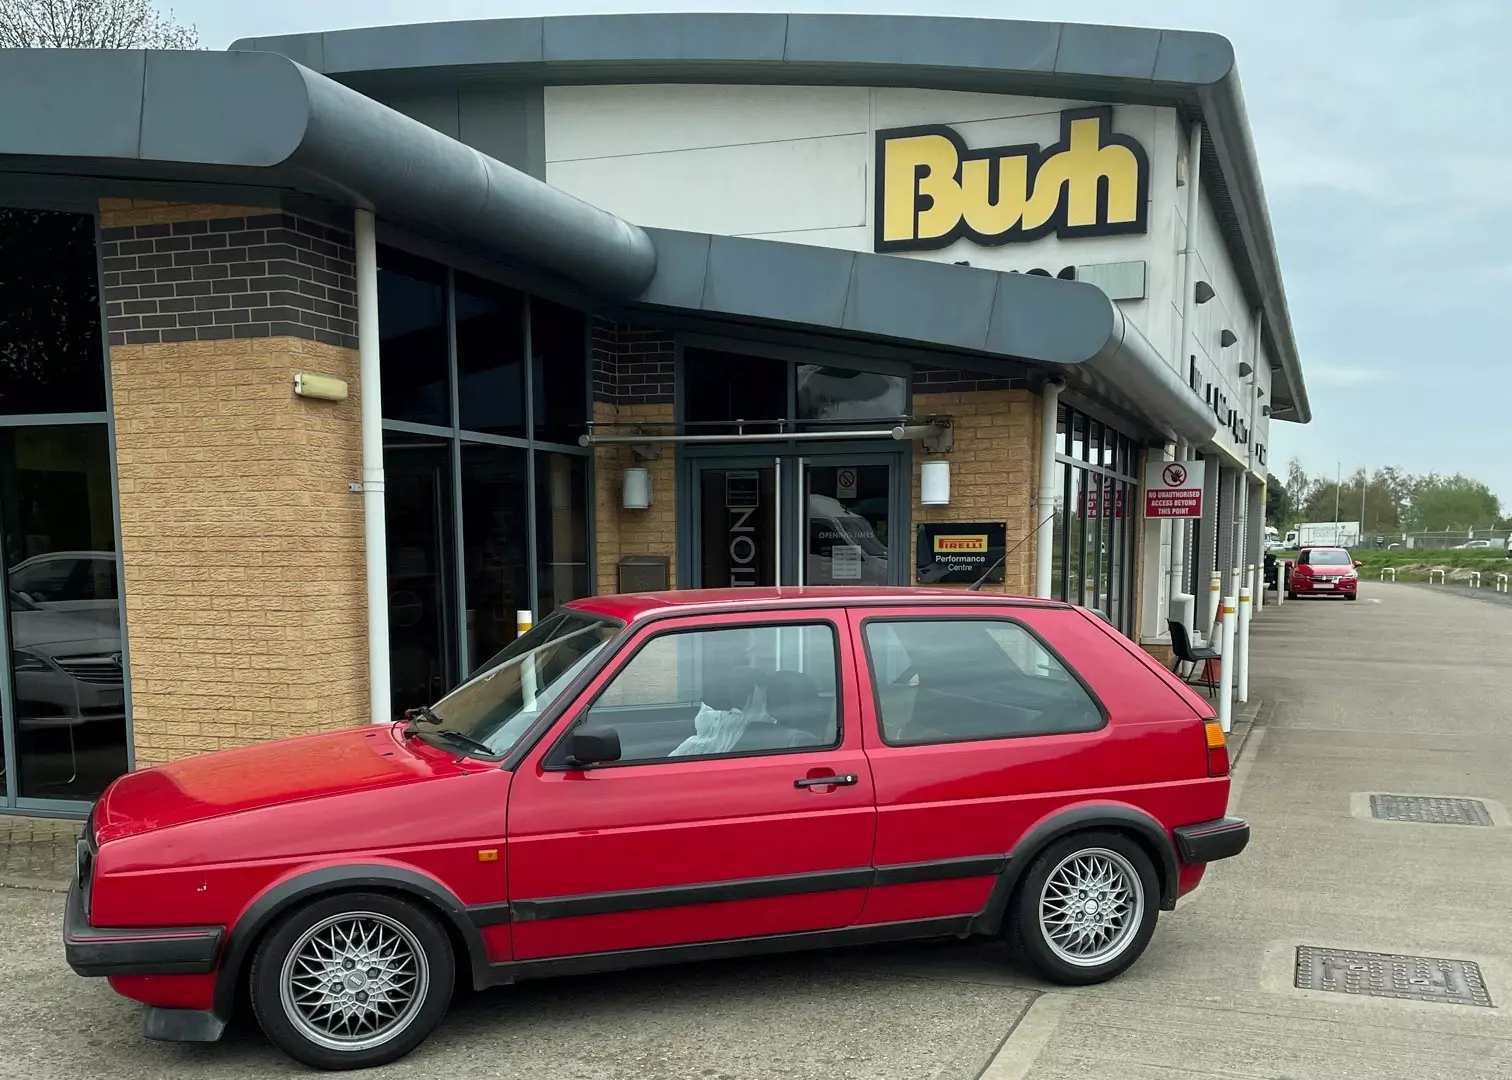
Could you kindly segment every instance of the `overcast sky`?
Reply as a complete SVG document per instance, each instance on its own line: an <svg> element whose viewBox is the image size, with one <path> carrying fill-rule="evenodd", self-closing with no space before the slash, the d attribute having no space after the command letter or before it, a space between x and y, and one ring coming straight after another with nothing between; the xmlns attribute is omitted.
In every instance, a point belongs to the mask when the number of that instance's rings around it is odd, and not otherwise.
<svg viewBox="0 0 1512 1080"><path fill-rule="evenodd" d="M237 37L385 24L523 15L668 10L874 11L1050 19L1217 31L1233 41L1260 160L1314 418L1312 425L1277 424L1270 467L1277 472L1295 455L1315 474L1392 464L1413 472L1461 472L1485 480L1512 507L1512 427L1507 421L1512 382L1507 373L1512 281L1512 84L1503 67L1512 32L1512 2L1497 0L1048 0L832 0L784 3L656 0L277 0L176 0L176 16L196 24L206 47L223 48Z"/></svg>

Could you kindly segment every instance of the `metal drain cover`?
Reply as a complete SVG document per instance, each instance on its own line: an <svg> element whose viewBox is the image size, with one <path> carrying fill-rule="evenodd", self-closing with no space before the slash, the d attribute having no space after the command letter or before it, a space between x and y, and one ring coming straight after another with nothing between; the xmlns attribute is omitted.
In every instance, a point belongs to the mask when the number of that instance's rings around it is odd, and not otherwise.
<svg viewBox="0 0 1512 1080"><path fill-rule="evenodd" d="M1482 826L1493 826L1493 820L1484 802L1475 799L1383 794L1371 794L1370 799L1371 815L1379 820L1416 823Z"/></svg>
<svg viewBox="0 0 1512 1080"><path fill-rule="evenodd" d="M1491 1007L1492 1003L1477 963L1469 961L1340 950L1303 946L1297 948L1295 987L1302 989L1327 991L1356 995Z"/></svg>

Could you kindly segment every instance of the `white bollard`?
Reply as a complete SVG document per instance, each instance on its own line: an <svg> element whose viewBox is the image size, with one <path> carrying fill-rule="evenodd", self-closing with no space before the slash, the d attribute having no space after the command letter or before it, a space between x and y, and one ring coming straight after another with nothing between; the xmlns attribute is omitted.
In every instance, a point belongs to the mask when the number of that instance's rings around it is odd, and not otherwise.
<svg viewBox="0 0 1512 1080"><path fill-rule="evenodd" d="M1242 587L1238 595L1237 617L1236 665L1237 701L1244 704L1248 700L1249 654L1249 633L1252 616L1251 589Z"/></svg>
<svg viewBox="0 0 1512 1080"><path fill-rule="evenodd" d="M1252 564L1248 566L1244 583L1249 587L1252 598L1253 613L1257 613L1263 605L1263 595L1264 591L1262 569Z"/></svg>
<svg viewBox="0 0 1512 1080"><path fill-rule="evenodd" d="M536 667L533 662L521 667L521 687L523 703L526 712L535 710L539 690ZM523 636L533 628L533 611L524 609L517 609L517 634Z"/></svg>
<svg viewBox="0 0 1512 1080"><path fill-rule="evenodd" d="M1234 597L1222 597L1220 612L1220 638L1222 642L1219 666L1218 717L1222 729L1226 734L1231 730L1232 718L1232 703L1235 661L1234 652L1236 602Z"/></svg>
<svg viewBox="0 0 1512 1080"><path fill-rule="evenodd" d="M1288 573L1291 565L1290 560L1281 560L1278 565L1278 586L1277 607L1281 606L1284 602L1286 593Z"/></svg>
<svg viewBox="0 0 1512 1080"><path fill-rule="evenodd" d="M1389 581L1396 582L1397 569L1393 567L1382 567L1380 573L1380 580L1384 582L1388 580L1387 575L1390 575Z"/></svg>
<svg viewBox="0 0 1512 1080"><path fill-rule="evenodd" d="M1477 571L1471 571L1469 577L1469 587L1477 589L1481 588L1481 572Z"/></svg>
<svg viewBox="0 0 1512 1080"><path fill-rule="evenodd" d="M1509 593L1509 575L1506 573L1498 573L1496 576L1496 591L1502 593Z"/></svg>
<svg viewBox="0 0 1512 1080"><path fill-rule="evenodd" d="M1440 584L1446 584L1445 574L1445 570L1441 569L1430 569L1428 573L1428 583L1434 583L1434 574L1438 575Z"/></svg>

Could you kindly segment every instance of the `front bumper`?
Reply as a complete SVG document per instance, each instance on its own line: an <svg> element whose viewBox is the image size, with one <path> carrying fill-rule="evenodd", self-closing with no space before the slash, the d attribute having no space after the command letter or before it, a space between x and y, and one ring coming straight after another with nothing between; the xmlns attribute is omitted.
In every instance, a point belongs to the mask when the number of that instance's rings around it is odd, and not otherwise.
<svg viewBox="0 0 1512 1080"><path fill-rule="evenodd" d="M76 879L70 888L64 912L63 938L67 963L78 975L92 977L179 975L201 975L214 972L225 930L220 927L128 928L98 928L90 925L85 910L82 892Z"/></svg>
<svg viewBox="0 0 1512 1080"><path fill-rule="evenodd" d="M1347 595L1356 592L1358 584L1358 578L1346 579L1337 579L1322 586L1308 578L1299 578L1293 575L1291 589L1300 595Z"/></svg>
<svg viewBox="0 0 1512 1080"><path fill-rule="evenodd" d="M1240 818L1226 817L1207 822L1175 828L1174 832L1179 853L1183 862L1188 865L1200 865L1236 856L1244 850L1250 838L1250 828L1247 822Z"/></svg>

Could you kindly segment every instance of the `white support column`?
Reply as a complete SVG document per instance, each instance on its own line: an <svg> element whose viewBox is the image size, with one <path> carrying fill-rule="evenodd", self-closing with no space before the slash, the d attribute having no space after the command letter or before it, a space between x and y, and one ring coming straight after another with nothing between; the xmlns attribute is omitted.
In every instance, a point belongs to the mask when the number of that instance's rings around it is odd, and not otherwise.
<svg viewBox="0 0 1512 1080"><path fill-rule="evenodd" d="M360 414L362 458L370 694L370 723L379 724L393 721L391 696L384 467L383 452L380 341L375 221L371 210L355 210L355 247Z"/></svg>
<svg viewBox="0 0 1512 1080"><path fill-rule="evenodd" d="M1236 696L1239 703L1248 702L1249 655L1249 633L1252 614L1252 596L1250 588L1246 585L1239 591L1237 609L1236 650ZM1246 579L1253 579L1252 567L1246 571Z"/></svg>
<svg viewBox="0 0 1512 1080"><path fill-rule="evenodd" d="M1041 451L1036 542L1036 597L1049 598L1053 595L1054 519L1061 495L1056 484L1056 451L1058 428L1058 398L1063 385L1059 382L1051 381L1043 389L1041 404Z"/></svg>
<svg viewBox="0 0 1512 1080"><path fill-rule="evenodd" d="M1234 596L1224 596L1222 600L1220 611L1221 631L1220 638L1222 643L1219 667L1218 716L1223 732L1231 732L1232 720L1233 689L1235 670L1235 637L1236 601Z"/></svg>

